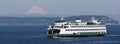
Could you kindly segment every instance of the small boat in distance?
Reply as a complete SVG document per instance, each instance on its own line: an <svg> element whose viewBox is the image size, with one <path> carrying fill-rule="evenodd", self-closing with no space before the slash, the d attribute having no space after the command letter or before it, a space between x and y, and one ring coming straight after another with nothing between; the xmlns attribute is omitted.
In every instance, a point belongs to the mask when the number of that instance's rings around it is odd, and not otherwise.
<svg viewBox="0 0 120 44"><path fill-rule="evenodd" d="M73 22L68 22L64 21L64 19L62 16L61 20L56 20L54 24L50 25L49 26L48 30L47 31L47 35L50 37L72 37L76 36L74 37L81 36L101 36L106 35L107 31L106 32L106 27L103 23L102 25L101 22L100 22L93 17L92 18L91 20L86 22L81 22L83 21L79 18L76 18L75 22L71 23Z"/></svg>

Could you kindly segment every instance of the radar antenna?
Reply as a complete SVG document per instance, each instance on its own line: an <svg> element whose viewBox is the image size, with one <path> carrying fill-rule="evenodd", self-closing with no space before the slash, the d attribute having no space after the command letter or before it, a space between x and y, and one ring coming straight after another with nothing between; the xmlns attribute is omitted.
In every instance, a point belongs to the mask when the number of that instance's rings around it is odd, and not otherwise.
<svg viewBox="0 0 120 44"><path fill-rule="evenodd" d="M61 20L64 20L64 17L61 17Z"/></svg>
<svg viewBox="0 0 120 44"><path fill-rule="evenodd" d="M96 20L95 19L92 15L92 20Z"/></svg>

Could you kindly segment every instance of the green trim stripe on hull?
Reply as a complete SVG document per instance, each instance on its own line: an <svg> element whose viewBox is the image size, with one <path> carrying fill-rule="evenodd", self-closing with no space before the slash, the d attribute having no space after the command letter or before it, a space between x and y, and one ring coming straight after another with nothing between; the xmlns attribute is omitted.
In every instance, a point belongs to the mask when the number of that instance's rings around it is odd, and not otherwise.
<svg viewBox="0 0 120 44"><path fill-rule="evenodd" d="M81 34L59 34L54 36L61 37L65 37L66 35L66 37L79 36L101 36L107 34L104 32L100 33L102 32L86 32L88 33L84 32L79 33Z"/></svg>

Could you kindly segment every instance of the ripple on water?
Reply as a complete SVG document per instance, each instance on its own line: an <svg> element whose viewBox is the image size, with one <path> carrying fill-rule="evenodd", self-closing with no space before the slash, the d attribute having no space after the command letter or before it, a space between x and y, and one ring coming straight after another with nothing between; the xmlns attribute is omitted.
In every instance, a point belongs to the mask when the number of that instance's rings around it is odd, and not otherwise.
<svg viewBox="0 0 120 44"><path fill-rule="evenodd" d="M108 35L106 36L116 37L120 37L120 35Z"/></svg>
<svg viewBox="0 0 120 44"><path fill-rule="evenodd" d="M114 41L110 40L112 41L92 41L88 43L100 44L120 44L120 41Z"/></svg>

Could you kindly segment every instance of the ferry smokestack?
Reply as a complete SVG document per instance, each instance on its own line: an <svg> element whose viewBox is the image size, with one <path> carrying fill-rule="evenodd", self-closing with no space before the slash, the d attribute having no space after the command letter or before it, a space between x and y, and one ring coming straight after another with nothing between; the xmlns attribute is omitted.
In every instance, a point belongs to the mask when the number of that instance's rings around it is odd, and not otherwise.
<svg viewBox="0 0 120 44"><path fill-rule="evenodd" d="M74 22L79 22L77 23L82 22L80 18L76 18L76 21Z"/></svg>

